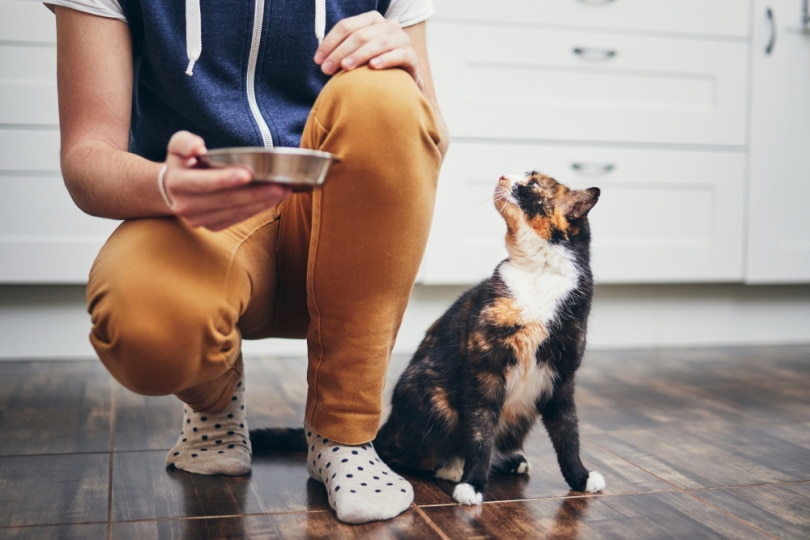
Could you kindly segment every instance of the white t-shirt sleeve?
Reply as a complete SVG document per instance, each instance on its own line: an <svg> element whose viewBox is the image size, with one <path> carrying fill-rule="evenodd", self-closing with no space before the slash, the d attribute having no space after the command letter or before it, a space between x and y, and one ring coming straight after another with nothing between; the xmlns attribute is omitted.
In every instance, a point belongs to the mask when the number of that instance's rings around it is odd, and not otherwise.
<svg viewBox="0 0 810 540"><path fill-rule="evenodd" d="M118 0L46 0L44 3L49 6L60 6L95 15L105 17L118 19L123 21L127 21Z"/></svg>
<svg viewBox="0 0 810 540"><path fill-rule="evenodd" d="M434 12L433 0L391 0L389 7L385 14L385 18L396 20L404 27L410 26L427 20Z"/></svg>

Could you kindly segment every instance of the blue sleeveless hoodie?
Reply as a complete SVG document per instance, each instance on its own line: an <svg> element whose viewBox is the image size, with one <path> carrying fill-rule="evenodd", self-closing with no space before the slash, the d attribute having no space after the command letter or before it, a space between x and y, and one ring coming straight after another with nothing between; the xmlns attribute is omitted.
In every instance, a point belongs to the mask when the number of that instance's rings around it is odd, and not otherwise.
<svg viewBox="0 0 810 540"><path fill-rule="evenodd" d="M200 0L191 0L192 10L198 6L199 28L188 28L185 4L176 0L119 0L132 34L134 62L134 85L130 151L156 161L164 161L168 139L181 128L204 137L208 149L231 146L298 146L303 128L315 99L328 78L312 60L319 42L316 37L319 25L328 30L340 19L374 10L386 13L390 0ZM316 4L325 9L325 20L316 25ZM202 50L191 53L196 39Z"/></svg>

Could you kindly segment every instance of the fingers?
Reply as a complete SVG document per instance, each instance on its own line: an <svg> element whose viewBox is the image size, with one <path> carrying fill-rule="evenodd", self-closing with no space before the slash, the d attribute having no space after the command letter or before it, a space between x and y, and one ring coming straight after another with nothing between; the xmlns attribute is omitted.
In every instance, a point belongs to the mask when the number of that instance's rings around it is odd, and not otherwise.
<svg viewBox="0 0 810 540"><path fill-rule="evenodd" d="M278 204L291 194L290 188L272 184L262 183L264 184L255 184L242 188L209 196L207 201L201 198L191 205L183 217L192 227L204 227L213 231L221 230L236 224L254 215Z"/></svg>
<svg viewBox="0 0 810 540"><path fill-rule="evenodd" d="M337 23L327 35L318 49L314 59L325 74L331 75L342 69L349 70L365 64L375 69L398 67L404 68L416 78L417 68L417 56L413 48L409 37L396 21L383 18L378 12L374 11L344 19Z"/></svg>
<svg viewBox="0 0 810 540"><path fill-rule="evenodd" d="M203 138L182 130L171 137L167 150L167 168L163 178L165 188L172 203L171 208L174 214L186 220L191 226L219 230L229 227L278 204L290 195L291 188L269 183L252 183L252 172L242 167L229 167L206 169L198 168L197 157L208 153Z"/></svg>

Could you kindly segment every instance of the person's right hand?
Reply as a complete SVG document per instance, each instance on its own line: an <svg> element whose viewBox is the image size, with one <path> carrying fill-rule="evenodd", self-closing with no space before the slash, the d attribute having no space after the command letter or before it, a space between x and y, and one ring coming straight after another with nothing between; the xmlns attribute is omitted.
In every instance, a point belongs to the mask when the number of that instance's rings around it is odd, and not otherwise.
<svg viewBox="0 0 810 540"><path fill-rule="evenodd" d="M172 204L170 209L176 215L184 219L193 227L204 227L213 231L225 229L278 204L292 193L291 188L269 183L252 183L252 173L246 168L232 167L205 169L197 168L198 162L197 157L208 153L203 138L182 130L173 135L168 145L164 186Z"/></svg>

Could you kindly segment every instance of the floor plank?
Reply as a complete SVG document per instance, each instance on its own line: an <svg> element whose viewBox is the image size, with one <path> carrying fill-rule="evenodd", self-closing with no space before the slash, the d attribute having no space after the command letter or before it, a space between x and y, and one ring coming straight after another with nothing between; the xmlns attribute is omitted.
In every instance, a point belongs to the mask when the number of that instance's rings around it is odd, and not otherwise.
<svg viewBox="0 0 810 540"><path fill-rule="evenodd" d="M106 522L107 518L109 480L109 454L79 454L63 455L50 455L3 457L0 462L0 527L98 522Z"/></svg>
<svg viewBox="0 0 810 540"><path fill-rule="evenodd" d="M66 362L0 362L0 456L27 454L46 454L88 452L108 452L110 448L111 398L113 383L111 378L96 361Z"/></svg>
<svg viewBox="0 0 810 540"><path fill-rule="evenodd" d="M716 538L739 539L769 538L767 534L723 512L702 504L689 495L680 493L659 493L640 495L599 496L489 504L473 507L448 506L423 508L424 513L452 539L485 538L581 538L594 539L609 538L626 540L660 538Z"/></svg>
<svg viewBox="0 0 810 540"><path fill-rule="evenodd" d="M810 482L800 482L776 485L763 485L732 489L722 489L702 491L696 494L697 498L706 501L767 531L784 538L810 538Z"/></svg>
<svg viewBox="0 0 810 540"><path fill-rule="evenodd" d="M606 477L607 489L599 495L572 494L561 476L547 433L539 423L531 433L524 452L532 467L530 476L493 476L483 506L459 507L452 499L453 484L423 475L406 474L415 486L415 504L397 519L355 527L338 523L328 505L324 488L307 476L304 453L274 454L254 458L252 474L239 478L197 476L164 469L165 454L176 440L183 408L174 397L141 397L118 386L96 361L1 362L0 374L0 538L431 538L451 539L496 538L810 538L810 346L616 351L589 351L579 375L576 397L580 416L583 462ZM247 361L249 426L300 426L306 394L306 360L301 358L261 358ZM409 358L396 355L389 370L386 400Z"/></svg>

